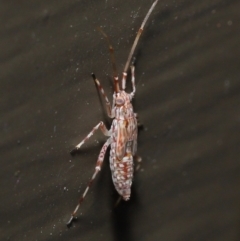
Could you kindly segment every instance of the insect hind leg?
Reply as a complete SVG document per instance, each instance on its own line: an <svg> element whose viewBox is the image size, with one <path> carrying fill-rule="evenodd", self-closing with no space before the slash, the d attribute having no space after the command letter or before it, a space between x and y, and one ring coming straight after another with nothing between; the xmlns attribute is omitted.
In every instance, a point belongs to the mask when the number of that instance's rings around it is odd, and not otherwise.
<svg viewBox="0 0 240 241"><path fill-rule="evenodd" d="M134 160L136 164L135 170L136 172L140 170L142 161L142 157L138 155L135 155L134 158Z"/></svg>
<svg viewBox="0 0 240 241"><path fill-rule="evenodd" d="M98 173L101 169L102 163L103 163L106 152L106 151L108 147L111 143L112 142L112 138L110 137L105 143L102 148L99 154L95 168L95 171L87 186L76 207L71 215L70 219L67 224L67 226L70 226L80 206L84 200L85 196L87 195L88 191L92 184Z"/></svg>

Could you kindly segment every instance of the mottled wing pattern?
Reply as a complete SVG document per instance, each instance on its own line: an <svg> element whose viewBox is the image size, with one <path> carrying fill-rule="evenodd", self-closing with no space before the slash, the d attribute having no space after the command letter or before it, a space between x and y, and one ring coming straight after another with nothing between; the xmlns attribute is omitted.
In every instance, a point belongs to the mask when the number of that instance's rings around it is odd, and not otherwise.
<svg viewBox="0 0 240 241"><path fill-rule="evenodd" d="M128 137L127 141L128 143L128 147L130 148L132 156L133 155L135 155L137 151L137 133L138 135L137 130L138 132L137 123L137 119L133 117L131 118L129 118L127 123L129 124L126 126L127 130Z"/></svg>
<svg viewBox="0 0 240 241"><path fill-rule="evenodd" d="M124 156L126 150L126 146L128 139L128 135L125 121L120 121L118 126L117 133L117 138L116 151L116 155L119 160L123 160L122 159Z"/></svg>

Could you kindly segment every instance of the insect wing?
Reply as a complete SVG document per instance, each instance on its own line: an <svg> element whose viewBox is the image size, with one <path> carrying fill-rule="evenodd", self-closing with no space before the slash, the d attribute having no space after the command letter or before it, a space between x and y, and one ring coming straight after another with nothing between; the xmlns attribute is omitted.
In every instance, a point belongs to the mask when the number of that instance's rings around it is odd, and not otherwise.
<svg viewBox="0 0 240 241"><path fill-rule="evenodd" d="M122 159L124 156L126 150L126 146L128 138L128 134L126 126L124 123L126 121L122 121L118 123L117 132L117 139L116 150L116 154L119 160L123 160Z"/></svg>

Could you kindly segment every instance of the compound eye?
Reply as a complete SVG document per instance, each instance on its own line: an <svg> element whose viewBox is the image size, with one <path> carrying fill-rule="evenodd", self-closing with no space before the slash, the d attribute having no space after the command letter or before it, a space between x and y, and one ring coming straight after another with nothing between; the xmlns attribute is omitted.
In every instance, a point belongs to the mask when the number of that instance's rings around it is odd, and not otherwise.
<svg viewBox="0 0 240 241"><path fill-rule="evenodd" d="M118 98L120 97L116 98L116 105L120 106L124 105L125 102L123 98Z"/></svg>

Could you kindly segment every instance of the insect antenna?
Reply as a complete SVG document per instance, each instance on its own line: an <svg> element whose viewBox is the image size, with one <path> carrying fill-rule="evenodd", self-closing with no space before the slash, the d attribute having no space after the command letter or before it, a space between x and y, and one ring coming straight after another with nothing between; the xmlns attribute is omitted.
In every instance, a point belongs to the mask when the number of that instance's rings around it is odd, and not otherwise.
<svg viewBox="0 0 240 241"><path fill-rule="evenodd" d="M138 43L139 39L141 35L145 25L149 17L152 12L158 1L159 0L155 0L148 12L143 21L141 25L140 29L139 29L133 44L130 52L126 63L124 69L123 75L127 74L127 69L128 71L129 65L131 60L136 47Z"/></svg>
<svg viewBox="0 0 240 241"><path fill-rule="evenodd" d="M117 72L116 63L115 59L114 50L111 43L109 38L107 34L105 34L105 33L100 27L96 28L98 29L103 36L104 36L108 43L109 47L109 49L111 60L113 70L114 84L114 88L116 93L118 93L120 89L119 84L119 82Z"/></svg>
<svg viewBox="0 0 240 241"><path fill-rule="evenodd" d="M110 118L112 118L111 107L111 105L106 94L105 93L105 92L101 84L100 83L100 82L96 77L94 73L91 74L96 86L97 87L99 91L97 91L99 99L103 107L103 103L101 97L100 98L100 94L101 92L103 99L104 97L106 107L107 113Z"/></svg>

